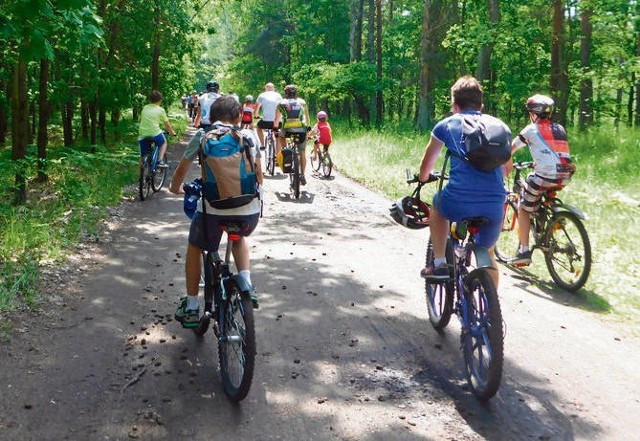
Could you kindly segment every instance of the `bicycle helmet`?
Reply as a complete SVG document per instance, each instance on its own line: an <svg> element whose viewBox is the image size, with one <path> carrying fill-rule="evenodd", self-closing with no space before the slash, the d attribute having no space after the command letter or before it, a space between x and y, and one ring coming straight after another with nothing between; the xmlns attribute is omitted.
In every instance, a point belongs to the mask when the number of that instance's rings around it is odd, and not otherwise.
<svg viewBox="0 0 640 441"><path fill-rule="evenodd" d="M550 97L543 95L537 94L532 96L527 100L526 105L527 110L534 113L542 118L548 118L553 113L554 107L554 100Z"/></svg>
<svg viewBox="0 0 640 441"><path fill-rule="evenodd" d="M397 200L390 209L390 215L396 222L405 227L411 229L421 229L429 226L430 210L429 205L418 199L411 196L407 196Z"/></svg>
<svg viewBox="0 0 640 441"><path fill-rule="evenodd" d="M253 96L251 95L247 95L245 98L245 102L253 102L254 100Z"/></svg>
<svg viewBox="0 0 640 441"><path fill-rule="evenodd" d="M317 119L320 120L326 120L328 116L326 112L325 111L321 111L317 113Z"/></svg>
<svg viewBox="0 0 640 441"><path fill-rule="evenodd" d="M214 81L211 81L206 84L207 91L214 92L218 92L219 90L219 83Z"/></svg>

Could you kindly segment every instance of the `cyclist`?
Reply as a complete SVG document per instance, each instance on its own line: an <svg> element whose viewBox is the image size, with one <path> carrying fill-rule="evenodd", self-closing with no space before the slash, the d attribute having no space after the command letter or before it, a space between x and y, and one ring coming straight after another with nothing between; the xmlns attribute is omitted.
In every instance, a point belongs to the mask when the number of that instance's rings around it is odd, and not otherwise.
<svg viewBox="0 0 640 441"><path fill-rule="evenodd" d="M282 149L286 143L285 139L290 137L294 134L298 135L300 142L298 146L299 152L301 172L300 177L300 184L306 185L305 171L306 163L305 152L307 132L311 129L309 125L310 120L306 103L303 99L297 97L297 86L291 84L284 87L285 97L278 105L276 112L275 121L281 121L282 129L279 133L278 140L276 147L276 156Z"/></svg>
<svg viewBox="0 0 640 441"><path fill-rule="evenodd" d="M570 180L576 168L571 159L566 133L564 127L551 121L555 103L552 98L544 95L536 94L527 99L526 105L530 120L530 124L526 126L512 142L512 154L524 146L529 147L534 163L533 173L529 174L522 189L518 211L518 235L520 247L515 257L508 262L521 266L531 264L531 250L529 249L530 215L536 212L543 194L549 188L563 188Z"/></svg>
<svg viewBox="0 0 640 441"><path fill-rule="evenodd" d="M247 226L241 230L241 240L233 242L232 252L238 275L243 278L247 286L251 287L249 246L245 238L251 234L257 226L261 209L260 199L256 198L248 204L237 208L225 209L215 209L202 197L191 223L185 264L187 297L181 298L181 303L175 314L175 318L182 323L184 327L196 327L199 321L199 304L198 295L201 267L202 250L217 251L220 243L222 232L218 226L225 221L241 222ZM234 97L226 95L217 99L211 107L211 116L214 120L213 128L230 130L240 123L242 106ZM204 130L198 130L189 143L172 179L169 189L172 193L178 194L183 192L182 185L188 171L198 153ZM254 147L251 152L256 166L257 179L261 187L263 181L259 150ZM249 295L257 308L257 297L252 287ZM242 142L234 131L224 136L231 136L238 142ZM206 204L206 219L203 218L202 203ZM206 222L207 237L204 236L205 230L203 222Z"/></svg>
<svg viewBox="0 0 640 441"><path fill-rule="evenodd" d="M314 149L316 157L319 153L319 145L322 144L324 152L326 153L329 147L332 142L332 132L331 127L328 122L328 116L325 111L321 111L317 113L317 122L312 129L310 133L313 136L317 138L314 141Z"/></svg>
<svg viewBox="0 0 640 441"><path fill-rule="evenodd" d="M435 283L447 280L450 276L445 254L446 242L449 230L449 221L459 222L468 217L482 216L489 219L489 223L481 226L476 236L476 243L480 246L488 248L495 270L489 272L497 289L498 283L497 264L492 250L500 234L506 192L503 185L504 165L487 172L478 169L458 156L466 156L465 144L462 140L462 118L460 114L481 115L483 96L482 87L474 77L465 76L458 79L451 88L451 99L453 114L437 123L432 132L421 163L419 178L421 182L427 182L443 146L457 154L450 157L451 163L448 184L434 196L430 219L430 231L434 254L434 266L427 266L421 272L421 276L429 282ZM495 119L497 124L504 124L499 120Z"/></svg>
<svg viewBox="0 0 640 441"><path fill-rule="evenodd" d="M149 96L150 103L144 106L141 112L138 139L140 150L139 164L142 165L142 158L152 146L152 143L160 147L159 156L159 167L167 167L164 159L167 146L167 141L160 126L161 122L172 137L176 135L171 125L164 109L160 105L162 98L162 94L158 91L153 90ZM149 140L153 137L153 141Z"/></svg>
<svg viewBox="0 0 640 441"><path fill-rule="evenodd" d="M247 95L244 102L242 110L243 110L242 115L242 129L253 129L253 122L254 114L256 106L254 103L254 99L252 95Z"/></svg>
<svg viewBox="0 0 640 441"><path fill-rule="evenodd" d="M254 114L257 117L262 108L262 117L257 124L257 131L261 147L265 145L264 138L264 134L263 130L272 129L274 128L274 123L277 106L282 99L280 93L276 92L273 83L267 83L265 86L265 91L259 95L256 101L256 106Z"/></svg>
<svg viewBox="0 0 640 441"><path fill-rule="evenodd" d="M211 81L206 84L207 90L198 99L197 110L194 125L197 128L202 128L205 132L209 130L214 121L210 121L209 114L210 108L214 101L220 97L219 90L219 82Z"/></svg>

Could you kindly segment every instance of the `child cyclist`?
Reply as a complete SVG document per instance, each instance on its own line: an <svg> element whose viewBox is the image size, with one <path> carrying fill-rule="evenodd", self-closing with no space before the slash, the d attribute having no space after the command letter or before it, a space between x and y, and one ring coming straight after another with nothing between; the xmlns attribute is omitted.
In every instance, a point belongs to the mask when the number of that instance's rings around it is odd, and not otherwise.
<svg viewBox="0 0 640 441"><path fill-rule="evenodd" d="M512 154L524 146L528 146L534 162L534 170L526 179L522 192L518 209L518 234L520 245L518 252L514 258L509 261L512 265L524 266L531 263L531 250L529 249L530 215L536 211L542 196L548 188L562 188L569 182L575 170L575 166L571 160L565 129L560 125L551 121L554 108L554 100L548 96L536 94L530 97L525 104L531 121L512 142Z"/></svg>
<svg viewBox="0 0 640 441"><path fill-rule="evenodd" d="M243 279L246 290L250 295L255 307L257 307L257 299L253 290L250 275L250 255L246 237L252 233L258 224L261 208L261 200L255 197L249 204L235 208L217 209L212 206L202 197L191 223L185 264L187 296L181 299L181 303L175 314L175 318L186 328L198 327L199 319L199 302L198 297L201 268L201 260L202 250L217 251L223 234L219 227L226 221L241 222L247 227L240 231L241 239L233 242L232 252L239 277ZM211 107L210 115L215 129L226 129L230 131L224 137L230 136L237 142L243 142L232 129L237 128L241 119L241 105L233 96L225 95L215 100ZM186 175L198 152L204 131L199 130L189 143L172 179L169 189L172 193L183 193L182 185ZM259 150L254 148L252 152L258 183L262 186L262 175ZM202 204L206 204L206 215L203 214ZM202 227L206 221L206 228Z"/></svg>
<svg viewBox="0 0 640 441"><path fill-rule="evenodd" d="M139 164L142 165L142 158L152 147L152 142L160 146L159 157L159 166L166 166L164 159L167 146L167 141L159 124L163 123L165 127L171 136L175 136L175 133L170 123L165 111L160 105L162 98L161 92L153 90L149 96L150 103L144 106L141 112L138 139L140 150Z"/></svg>
<svg viewBox="0 0 640 441"><path fill-rule="evenodd" d="M321 111L317 113L317 123L313 127L310 133L310 137L314 138L314 150L313 155L318 158L320 143L323 147L323 152L326 153L329 147L332 142L332 132L331 127L328 122L328 116L325 111Z"/></svg>
<svg viewBox="0 0 640 441"><path fill-rule="evenodd" d="M241 123L242 123L241 127L244 129L253 129L253 122L254 114L256 106L254 103L254 99L252 95L247 95L244 102L242 106L242 118Z"/></svg>

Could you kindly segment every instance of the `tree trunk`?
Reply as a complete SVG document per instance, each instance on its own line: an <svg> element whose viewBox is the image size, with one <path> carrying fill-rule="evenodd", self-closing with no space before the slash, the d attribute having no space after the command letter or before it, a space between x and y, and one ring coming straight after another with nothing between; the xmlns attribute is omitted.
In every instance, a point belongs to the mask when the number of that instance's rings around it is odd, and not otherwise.
<svg viewBox="0 0 640 441"><path fill-rule="evenodd" d="M106 111L103 106L100 105L99 111L98 114L98 126L101 144L106 145Z"/></svg>
<svg viewBox="0 0 640 441"><path fill-rule="evenodd" d="M378 85L376 96L376 126L381 127L383 120L383 108L382 73L382 0L376 0L376 69Z"/></svg>
<svg viewBox="0 0 640 441"><path fill-rule="evenodd" d="M154 11L154 29L153 52L153 56L151 68L151 90L159 90L160 88L159 84L160 72L159 62L160 52L160 30L161 32L160 6L158 0L156 0Z"/></svg>
<svg viewBox="0 0 640 441"><path fill-rule="evenodd" d="M74 144L73 129L73 123L74 105L72 97L68 97L68 99L62 106L62 113L63 135L63 141L65 146L71 146Z"/></svg>
<svg viewBox="0 0 640 441"><path fill-rule="evenodd" d="M568 83L567 73L564 52L564 40L565 36L564 19L564 15L565 9L563 0L553 0L553 26L551 50L551 67L550 90L556 102L557 111L556 116L557 121L562 125L566 125L567 119Z"/></svg>
<svg viewBox="0 0 640 441"><path fill-rule="evenodd" d="M634 72L632 72L631 77L631 81L632 85L630 86L627 104L627 123L628 127L633 127L633 114L634 98L635 84L636 76Z"/></svg>
<svg viewBox="0 0 640 441"><path fill-rule="evenodd" d="M593 112L592 108L593 94L593 87L590 75L590 54L592 30L592 26L590 20L592 13L591 9L586 9L581 12L581 47L580 54L582 73L584 75L581 81L580 88L579 118L579 130L583 131L589 126L593 124Z"/></svg>
<svg viewBox="0 0 640 441"><path fill-rule="evenodd" d="M478 59L478 64L476 74L476 79L482 84L488 83L492 77L491 72L491 57L494 44L493 37L491 37L489 42L481 47ZM500 21L500 12L498 0L486 0L487 6L489 13L489 22L490 30L496 29ZM486 99L490 94L485 94Z"/></svg>
<svg viewBox="0 0 640 441"><path fill-rule="evenodd" d="M82 99L80 106L81 118L81 135L84 140L89 140L89 108L87 103L85 99Z"/></svg>
<svg viewBox="0 0 640 441"><path fill-rule="evenodd" d="M11 82L4 82L0 77L0 90L5 91L6 101L0 101L0 146L4 145L6 141L6 136L8 129L9 108L10 98ZM4 69L6 66L0 64Z"/></svg>
<svg viewBox="0 0 640 441"><path fill-rule="evenodd" d="M22 60L18 60L16 65L12 68L12 91L11 95L12 111L12 161L19 161L25 158L27 149L29 135L28 118L28 105L26 81L27 69L26 63ZM25 167L18 165L15 177L16 192L14 201L16 205L22 205L26 200L26 181L27 179Z"/></svg>
<svg viewBox="0 0 640 441"><path fill-rule="evenodd" d="M94 152L95 150L95 146L97 143L97 105L94 97L93 101L89 103L88 108L89 106L90 128L90 139L91 151Z"/></svg>
<svg viewBox="0 0 640 441"><path fill-rule="evenodd" d="M618 88L620 89L617 89L616 98L616 108L614 120L614 125L616 129L619 128L620 121L622 116L622 106L623 94L624 92L622 88Z"/></svg>
<svg viewBox="0 0 640 441"><path fill-rule="evenodd" d="M376 0L368 0L367 47L366 46L367 60L371 66L376 66L375 34ZM368 113L369 117L376 114L376 92L370 91L368 99ZM366 124L368 125L371 123L370 118Z"/></svg>
<svg viewBox="0 0 640 441"><path fill-rule="evenodd" d="M48 96L48 87L50 66L50 62L47 58L40 61L39 101L39 110L38 133L37 139L38 155L38 182L44 182L47 180L46 167L46 163L48 140L48 125L50 110Z"/></svg>
<svg viewBox="0 0 640 441"><path fill-rule="evenodd" d="M435 81L436 73L442 64L438 62L438 48L442 40L442 33L437 31L441 23L442 0L424 0L420 55L420 68L419 95L416 119L416 126L421 131L425 131L433 125L435 115L434 96Z"/></svg>

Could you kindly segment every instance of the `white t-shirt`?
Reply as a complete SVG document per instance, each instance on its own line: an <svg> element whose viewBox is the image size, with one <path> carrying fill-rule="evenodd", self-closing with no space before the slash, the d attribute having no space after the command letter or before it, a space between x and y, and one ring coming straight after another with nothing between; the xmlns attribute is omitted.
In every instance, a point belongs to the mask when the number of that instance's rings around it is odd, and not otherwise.
<svg viewBox="0 0 640 441"><path fill-rule="evenodd" d="M269 122L273 122L275 118L277 106L282 99L282 96L278 92L272 91L265 91L260 94L255 102L260 104L262 111L262 117L263 121Z"/></svg>
<svg viewBox="0 0 640 441"><path fill-rule="evenodd" d="M206 92L199 97L198 104L201 109L201 123L205 125L210 125L211 121L209 119L209 114L211 106L213 103L220 95L214 92Z"/></svg>

